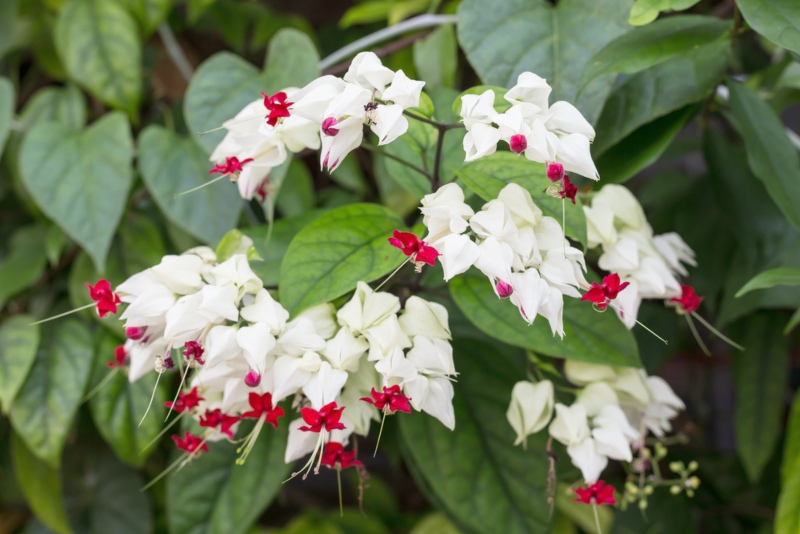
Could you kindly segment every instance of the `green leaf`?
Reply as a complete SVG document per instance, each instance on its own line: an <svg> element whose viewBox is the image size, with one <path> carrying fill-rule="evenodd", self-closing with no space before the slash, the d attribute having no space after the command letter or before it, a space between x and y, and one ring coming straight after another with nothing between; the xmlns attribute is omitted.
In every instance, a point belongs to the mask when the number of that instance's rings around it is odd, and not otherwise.
<svg viewBox="0 0 800 534"><path fill-rule="evenodd" d="M44 271L46 264L46 259L42 244L46 231L43 226L34 225L23 227L12 234L9 253L0 264L0 308L11 297L33 285L40 277Z"/></svg>
<svg viewBox="0 0 800 534"><path fill-rule="evenodd" d="M800 307L794 313L784 328L783 335L788 335L796 326L800 324Z"/></svg>
<svg viewBox="0 0 800 534"><path fill-rule="evenodd" d="M459 41L469 61L484 83L508 87L513 86L522 71L531 71L548 80L553 88L552 101L565 100L574 104L591 123L595 122L606 98L610 92L613 78L596 79L578 96L579 82L584 68L594 53L629 28L627 21L630 4L628 0L607 0L601 3L594 0L561 0L554 6L546 0L510 0L494 3L489 10L484 0L464 0L459 7L457 28Z"/></svg>
<svg viewBox="0 0 800 534"><path fill-rule="evenodd" d="M16 315L6 320L0 327L0 407L3 413L7 414L10 406L24 382L34 362L39 342L39 325L31 325L36 319L28 315Z"/></svg>
<svg viewBox="0 0 800 534"><path fill-rule="evenodd" d="M406 228L403 221L387 208L374 204L353 204L329 211L306 226L292 240L281 265L280 280L280 295L282 305L293 314L320 303L328 302L354 289L358 281L369 282L390 272L406 259L401 252L391 246L387 240L391 237L393 230Z"/></svg>
<svg viewBox="0 0 800 534"><path fill-rule="evenodd" d="M782 47L800 55L800 5L794 0L735 0L747 24L760 34Z"/></svg>
<svg viewBox="0 0 800 534"><path fill-rule="evenodd" d="M121 113L109 113L80 134L59 123L39 123L28 132L21 148L20 168L23 182L38 206L90 254L98 270L102 270L116 228L122 215L132 180L131 160L133 152L129 123Z"/></svg>
<svg viewBox="0 0 800 534"><path fill-rule="evenodd" d="M392 0L376 0L361 3L353 6L346 11L339 22L339 28L346 28L359 24L365 24L382 21L388 18L389 13L396 2Z"/></svg>
<svg viewBox="0 0 800 534"><path fill-rule="evenodd" d="M786 439L781 467L781 492L777 504L775 534L793 534L800 531L800 395L796 395L786 427Z"/></svg>
<svg viewBox="0 0 800 534"><path fill-rule="evenodd" d="M748 477L754 483L758 481L764 468L772 455L781 435L784 400L789 376L790 351L788 341L781 333L782 314L762 311L748 316L732 329L733 337L745 347L746 351L732 351L732 367L736 389L736 403L735 420L738 451Z"/></svg>
<svg viewBox="0 0 800 534"><path fill-rule="evenodd" d="M190 138L184 138L157 125L150 125L142 132L139 139L138 167L144 181L163 214L177 226L207 244L214 245L231 229L235 227L241 211L242 203L237 187L224 178L219 182L186 194L182 194L210 181L208 171L212 165L202 148Z"/></svg>
<svg viewBox="0 0 800 534"><path fill-rule="evenodd" d="M524 377L525 358L519 352L499 353L491 346L475 340L455 340L453 344L460 378L454 384L455 394L453 401L456 423L452 432L428 414L418 413L398 418L404 453L415 479L439 510L443 510L464 532L475 533L500 532L505 534L547 532L548 506L546 502L547 456L543 453L547 437L544 431L528 439L529 450L513 446L515 435L505 416L514 383Z"/></svg>
<svg viewBox="0 0 800 534"><path fill-rule="evenodd" d="M800 285L800 269L796 268L776 268L761 273L757 275L749 281L735 294L737 298L751 291L773 287L777 285Z"/></svg>
<svg viewBox="0 0 800 534"><path fill-rule="evenodd" d="M543 191L551 184L546 177L544 165L532 162L509 152L504 152L469 163L457 172L457 177L482 198L487 201L497 198L501 189L510 183L516 183L531 193L534 203L541 208L544 214L554 218L561 224L562 218L562 210L566 209L566 235L575 239L585 246L587 240L585 216L582 209L580 200L576 198L576 206L567 201L565 207L562 200L548 196Z"/></svg>
<svg viewBox="0 0 800 534"><path fill-rule="evenodd" d="M225 234L225 235L216 247L215 253L218 262L222 263L234 255L242 247L244 235L239 229L233 229Z"/></svg>
<svg viewBox="0 0 800 534"><path fill-rule="evenodd" d="M538 316L531 326L525 322L517 308L508 301L497 298L486 277L472 270L453 279L450 283L450 293L457 306L476 327L484 333L505 343L528 349L544 355L607 365L641 367L638 349L633 335L612 312L598 313L588 303L569 298L564 299L563 321L565 334L563 340L553 334L546 319Z"/></svg>
<svg viewBox="0 0 800 534"><path fill-rule="evenodd" d="M675 57L629 77L619 84L606 103L596 126L596 138L591 150L595 159L640 127L671 112L708 97L722 79L727 63L727 44L724 40L697 48L683 56Z"/></svg>
<svg viewBox="0 0 800 534"><path fill-rule="evenodd" d="M298 216L275 221L269 241L265 240L269 230L267 223L260 226L243 229L242 232L254 241L254 247L263 261L251 262L251 267L255 273L261 279L265 286L279 286L281 263L292 240L299 231L322 214L322 210L307 212Z"/></svg>
<svg viewBox="0 0 800 534"><path fill-rule="evenodd" d="M69 0L59 13L55 31L56 46L70 78L83 86L98 99L116 108L124 110L132 120L136 120L142 87L141 44L136 23L120 3L110 0Z"/></svg>
<svg viewBox="0 0 800 534"><path fill-rule="evenodd" d="M15 430L26 443L31 452L54 467L59 465L63 448L80 404L91 370L93 355L91 335L84 323L74 319L60 319L55 324L51 323L44 330L45 347L40 350L27 378L11 406L10 417Z"/></svg>
<svg viewBox="0 0 800 534"><path fill-rule="evenodd" d="M721 38L730 27L729 22L712 17L693 15L668 17L641 28L636 28L616 38L594 55L588 63L581 78L581 88L585 87L591 80L604 75L621 73L632 74L653 66L677 56L681 56Z"/></svg>
<svg viewBox="0 0 800 534"><path fill-rule="evenodd" d="M602 178L602 183L621 183L631 178L657 161L672 143L697 110L697 105L689 105L667 114L637 129L618 142L595 159L595 163Z"/></svg>
<svg viewBox="0 0 800 534"><path fill-rule="evenodd" d="M167 382L162 383L156 390L157 374L151 371L133 383L129 381L126 373L115 369L109 369L105 363L113 360L114 350L121 342L112 335L105 333L98 344L94 368L94 383L98 386L101 381L107 379L109 373L113 374L112 378L94 394L89 403L90 410L97 429L120 460L135 466L141 466L149 455L157 447L144 448L153 441L162 429L165 412L163 406L167 399ZM155 388L155 394L152 406L146 418L143 418Z"/></svg>
<svg viewBox="0 0 800 534"><path fill-rule="evenodd" d="M14 88L10 81L6 78L2 77L0 80L0 155L2 155L3 149L10 130L11 123L13 116L15 104L15 93Z"/></svg>
<svg viewBox="0 0 800 534"><path fill-rule="evenodd" d="M629 23L635 26L640 26L648 24L655 20L661 11L682 10L687 9L698 3L701 0L636 0L631 10L629 18Z"/></svg>
<svg viewBox="0 0 800 534"><path fill-rule="evenodd" d="M426 82L426 92L441 86L454 87L458 63L458 51L455 33L451 25L443 25L435 30L425 39L415 42L413 46L413 54L414 64L420 79Z"/></svg>
<svg viewBox="0 0 800 534"><path fill-rule="evenodd" d="M64 470L64 497L72 526L77 533L149 534L154 531L152 506L147 493L140 491L144 483L142 476L135 470L121 463L109 451L78 447L72 447L66 451Z"/></svg>
<svg viewBox="0 0 800 534"><path fill-rule="evenodd" d="M236 445L225 442L208 443L210 452L169 475L166 482L167 505L167 520L170 532L185 534L244 534L261 514L281 489L283 480L288 476L291 466L283 463L288 424L281 420L280 428L275 429L268 425L264 426L245 465L236 465ZM246 422L241 424L238 435L245 436L252 429L252 425ZM178 458L177 450L172 459Z"/></svg>
<svg viewBox="0 0 800 534"><path fill-rule="evenodd" d="M69 84L61 88L50 86L41 89L35 93L25 105L19 117L19 121L24 124L27 129L38 123L46 121L54 121L75 131L79 131L85 126L87 111L84 96L76 85Z"/></svg>
<svg viewBox="0 0 800 534"><path fill-rule="evenodd" d="M289 87L301 87L319 76L319 56L313 43L307 35L294 29L282 29L276 33L269 45L265 70L261 72L240 57L227 52L221 52L206 60L195 73L188 88L184 105L184 112L190 131L209 154L226 134L221 130L205 134L201 133L220 127L222 123L232 118L248 104L260 98L261 90L270 94Z"/></svg>
<svg viewBox="0 0 800 534"><path fill-rule="evenodd" d="M294 159L290 163L287 174L281 183L279 192L275 201L276 210L280 213L282 217L289 217L299 215L313 209L315 204L314 185L312 176L308 168L303 161Z"/></svg>
<svg viewBox="0 0 800 534"><path fill-rule="evenodd" d="M29 505L38 518L48 527L59 534L68 534L72 532L69 525L61 490L61 477L58 469L52 467L38 458L31 452L23 439L14 433L12 444L13 462L17 479Z"/></svg>
<svg viewBox="0 0 800 534"><path fill-rule="evenodd" d="M800 157L786 134L783 124L773 110L756 94L744 85L731 81L728 85L730 92L730 104L735 125L744 140L749 165L755 175L763 182L772 198L786 217L795 227L800 228L800 182L798 178L800 171Z"/></svg>
<svg viewBox="0 0 800 534"><path fill-rule="evenodd" d="M163 22L164 22L172 7L172 0L124 0L127 8L137 20L145 35L149 35Z"/></svg>

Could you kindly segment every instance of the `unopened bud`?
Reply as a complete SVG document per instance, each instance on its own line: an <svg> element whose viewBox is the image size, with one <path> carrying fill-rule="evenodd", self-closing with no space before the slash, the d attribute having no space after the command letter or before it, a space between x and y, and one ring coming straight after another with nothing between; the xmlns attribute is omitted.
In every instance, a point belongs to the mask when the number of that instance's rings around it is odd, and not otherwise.
<svg viewBox="0 0 800 534"><path fill-rule="evenodd" d="M147 330L147 327L129 327L125 329L125 334L128 339L135 340L140 340L145 334Z"/></svg>
<svg viewBox="0 0 800 534"><path fill-rule="evenodd" d="M525 136L521 134L515 134L510 138L509 143L510 149L515 153L519 155L520 154L527 149L527 140Z"/></svg>
<svg viewBox="0 0 800 534"><path fill-rule="evenodd" d="M252 388L256 387L260 384L261 380L261 376L255 369L250 369L244 377L244 381L247 386Z"/></svg>
<svg viewBox="0 0 800 534"><path fill-rule="evenodd" d="M547 165L547 171L546 169L547 178L552 182L559 182L563 179L564 175L564 168L562 164L554 162Z"/></svg>
<svg viewBox="0 0 800 534"><path fill-rule="evenodd" d="M652 485L648 485L643 488L643 493L648 496L653 494L654 490L653 486Z"/></svg>
<svg viewBox="0 0 800 534"><path fill-rule="evenodd" d="M647 509L648 505L647 501L643 499L639 501L639 508L640 510L644 510Z"/></svg>
<svg viewBox="0 0 800 534"><path fill-rule="evenodd" d="M696 489L699 487L700 483L700 479L695 476L691 476L686 482L687 487L691 488L692 489Z"/></svg>
<svg viewBox="0 0 800 534"><path fill-rule="evenodd" d="M676 473L681 472L684 468L683 462L679 462L675 461L677 462L672 462L669 464L669 468L672 472Z"/></svg>
<svg viewBox="0 0 800 534"><path fill-rule="evenodd" d="M497 282L495 287L497 295L501 298L506 298L510 297L513 293L513 287L508 283L501 280Z"/></svg>
<svg viewBox="0 0 800 534"><path fill-rule="evenodd" d="M670 493L674 495L678 495L681 491L681 487L676 485L670 487Z"/></svg>
<svg viewBox="0 0 800 534"><path fill-rule="evenodd" d="M321 130L324 135L329 136L335 136L339 133L339 129L334 127L339 123L334 117L328 117L323 120L321 126Z"/></svg>
<svg viewBox="0 0 800 534"><path fill-rule="evenodd" d="M639 490L637 486L633 483L631 482L627 482L625 486L626 491L631 494L634 495L638 494Z"/></svg>
<svg viewBox="0 0 800 534"><path fill-rule="evenodd" d="M688 471L691 472L696 471L699 467L698 463L695 461L691 461L688 466Z"/></svg>

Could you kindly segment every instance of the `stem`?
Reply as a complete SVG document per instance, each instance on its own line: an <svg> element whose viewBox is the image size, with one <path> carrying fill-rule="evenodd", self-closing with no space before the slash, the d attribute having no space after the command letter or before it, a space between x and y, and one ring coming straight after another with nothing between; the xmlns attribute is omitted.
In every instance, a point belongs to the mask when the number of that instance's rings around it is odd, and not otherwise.
<svg viewBox="0 0 800 534"><path fill-rule="evenodd" d="M367 143L363 143L362 148L388 158L401 164L425 176L430 180L433 180L432 175L427 171L399 157L382 150L376 146Z"/></svg>
<svg viewBox="0 0 800 534"><path fill-rule="evenodd" d="M336 469L337 474L337 478L338 494L339 499L340 517L343 517L343 507L342 496L341 473L341 469Z"/></svg>
<svg viewBox="0 0 800 534"><path fill-rule="evenodd" d="M700 345L701 349L706 356L712 356L712 354L703 341L698 332L692 320L690 315L685 315L688 325L695 339L698 343Z"/></svg>
<svg viewBox="0 0 800 534"><path fill-rule="evenodd" d="M432 191L435 192L441 185L440 175L441 159L444 137L447 130L439 126L435 152L433 170L431 179Z"/></svg>
<svg viewBox="0 0 800 534"><path fill-rule="evenodd" d="M165 22L158 27L158 33L164 45L166 52L181 74L187 82L191 80L194 72L190 63L179 44L169 25Z"/></svg>
<svg viewBox="0 0 800 534"><path fill-rule="evenodd" d="M351 43L331 54L320 61L319 66L320 70L325 70L343 60L354 54L381 42L403 34L410 31L448 24L457 24L457 17L454 15L438 15L424 14L407 20L393 26L385 28L366 36Z"/></svg>
<svg viewBox="0 0 800 534"><path fill-rule="evenodd" d="M426 117L417 114L408 110L404 110L403 113L405 115L421 122L428 124L437 128L441 130L447 130L460 128L464 128L464 124L459 122L455 123L446 123L435 121Z"/></svg>

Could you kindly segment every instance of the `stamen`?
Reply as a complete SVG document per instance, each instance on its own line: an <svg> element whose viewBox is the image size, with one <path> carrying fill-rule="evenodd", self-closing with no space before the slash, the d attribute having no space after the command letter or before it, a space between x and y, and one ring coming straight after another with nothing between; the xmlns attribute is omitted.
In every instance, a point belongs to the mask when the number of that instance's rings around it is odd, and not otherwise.
<svg viewBox="0 0 800 534"><path fill-rule="evenodd" d="M201 185L186 191L176 194L175 194L173 198L177 198L182 196L196 191L213 184L224 178L228 177L228 175L223 174L218 177L212 180Z"/></svg>
<svg viewBox="0 0 800 534"><path fill-rule="evenodd" d="M87 395L82 398L80 402L82 403L86 402L92 398L96 394L107 385L114 376L117 370L118 369L112 369L101 382L90 391Z"/></svg>
<svg viewBox="0 0 800 534"><path fill-rule="evenodd" d="M388 282L404 265L410 261L411 261L412 257L410 256L397 268L385 279L381 282L374 291L376 292L380 290L380 288Z"/></svg>
<svg viewBox="0 0 800 534"><path fill-rule="evenodd" d="M687 321L689 327L695 339L698 343L700 345L701 349L706 356L712 356L712 354L703 341L698 332L691 318L688 314L683 314Z"/></svg>
<svg viewBox="0 0 800 534"><path fill-rule="evenodd" d="M695 311L690 314L702 324L721 339L730 345L744 352L745 348L724 335L699 315Z"/></svg>
<svg viewBox="0 0 800 534"><path fill-rule="evenodd" d="M163 373L158 373L155 385L152 392L147 408L142 418L136 428L140 427L143 422L148 414L153 403L154 399L157 389L160 378Z"/></svg>
<svg viewBox="0 0 800 534"><path fill-rule="evenodd" d="M338 468L336 469L337 475L337 481L339 501L340 515L340 517L343 517L343 508L342 495L341 474L341 470L342 469Z"/></svg>
<svg viewBox="0 0 800 534"><path fill-rule="evenodd" d="M163 429L158 435L145 446L142 450L145 451L150 448L153 444L157 443L160 439L166 433L178 422L179 422L186 412L179 412L179 415L174 419L166 426Z"/></svg>
<svg viewBox="0 0 800 534"><path fill-rule="evenodd" d="M253 448L266 420L266 415L259 418L252 432L245 439L245 443L237 449L236 453L241 453L241 455L236 461L236 465L243 465Z"/></svg>
<svg viewBox="0 0 800 534"><path fill-rule="evenodd" d="M377 439L376 446L373 454L373 458L375 458L376 457L383 430L386 417L386 411L384 410L380 428L379 431L379 435Z"/></svg>
<svg viewBox="0 0 800 534"><path fill-rule="evenodd" d="M95 302L60 314L29 324L29 326L33 326L66 316L83 310L91 308L96 306Z"/></svg>
<svg viewBox="0 0 800 534"><path fill-rule="evenodd" d="M190 366L187 361L187 364L182 375L180 384L178 389L167 414L164 420L165 421L168 419L174 408L175 403L176 403L181 392L187 375L190 368Z"/></svg>
<svg viewBox="0 0 800 534"><path fill-rule="evenodd" d="M144 492L155 484L170 472L176 468L180 469L190 461L192 457L197 456L201 451L202 447L206 441L207 437L206 435L197 447L194 452L188 452L177 459L152 480L140 489L140 492Z"/></svg>

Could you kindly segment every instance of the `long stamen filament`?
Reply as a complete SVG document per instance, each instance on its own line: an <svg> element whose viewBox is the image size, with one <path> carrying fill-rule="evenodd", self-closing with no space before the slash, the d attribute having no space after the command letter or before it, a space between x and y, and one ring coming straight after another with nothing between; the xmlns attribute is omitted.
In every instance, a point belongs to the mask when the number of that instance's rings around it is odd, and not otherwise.
<svg viewBox="0 0 800 534"><path fill-rule="evenodd" d="M376 291L376 292L392 278L405 264L409 262L412 258L410 255L408 258L385 279L380 283L374 291Z"/></svg>
<svg viewBox="0 0 800 534"><path fill-rule="evenodd" d="M698 332L690 315L686 314L685 313L685 317L691 332L696 340L700 346L703 352L707 356L712 356L712 354L700 336Z"/></svg>
<svg viewBox="0 0 800 534"><path fill-rule="evenodd" d="M148 414L152 406L157 389L160 378L162 376L163 372L157 374L157 378L146 410L144 414L137 427L140 427L143 422Z"/></svg>
<svg viewBox="0 0 800 534"><path fill-rule="evenodd" d="M106 386L115 375L116 369L110 371L102 381L96 386L85 396L81 399L81 403L87 402L89 400L102 389Z"/></svg>
<svg viewBox="0 0 800 534"><path fill-rule="evenodd" d="M168 432L175 424L179 422L186 412L180 412L177 417L172 420L168 425L164 427L162 431L142 449L143 451L148 449L154 444L158 442L164 434Z"/></svg>
<svg viewBox="0 0 800 534"><path fill-rule="evenodd" d="M88 304L66 312L32 323L28 326L32 326L47 322L56 319L96 306L95 302Z"/></svg>
<svg viewBox="0 0 800 534"><path fill-rule="evenodd" d="M241 453L241 455L236 461L236 465L244 465L248 456L253 448L266 420L266 414L263 417L259 418L253 430L245 440L245 443L237 449L237 453Z"/></svg>
<svg viewBox="0 0 800 534"><path fill-rule="evenodd" d="M182 455L178 458L163 471L152 480L140 489L142 493L155 484L169 473L176 468L180 469L192 458L198 455L206 441L206 437L204 437L193 452L188 452Z"/></svg>
<svg viewBox="0 0 800 534"><path fill-rule="evenodd" d="M379 431L379 435L377 439L376 446L373 454L373 458L375 458L376 457L383 430L386 417L386 411L384 411L383 416L381 421L381 425Z"/></svg>
<svg viewBox="0 0 800 534"><path fill-rule="evenodd" d="M602 534L602 531L599 519L597 505L594 501L592 504L597 531L598 534Z"/></svg>
<svg viewBox="0 0 800 534"><path fill-rule="evenodd" d="M691 312L691 315L695 318L702 324L721 339L730 345L742 351L746 350L745 348L724 335L704 319L700 315L695 312Z"/></svg>
<svg viewBox="0 0 800 534"><path fill-rule="evenodd" d="M169 417L172 412L184 385L186 377L190 368L188 361L182 375L180 384L166 417L164 421L166 421Z"/></svg>
<svg viewBox="0 0 800 534"><path fill-rule="evenodd" d="M341 473L341 468L336 468L337 476L337 481L339 501L340 517L343 517L343 505L342 496Z"/></svg>
<svg viewBox="0 0 800 534"><path fill-rule="evenodd" d="M654 336L661 341L666 345L668 345L668 341L654 332L654 331L639 321L635 320L636 323ZM626 312L613 303L609 302L609 306L623 314Z"/></svg>
<svg viewBox="0 0 800 534"><path fill-rule="evenodd" d="M283 484L291 480L297 476L305 470L306 471L303 476L304 481L310 472L316 458L317 453L320 449L323 436L321 431L319 438L310 458L302 468L295 472L293 472L289 478L283 481Z"/></svg>
<svg viewBox="0 0 800 534"><path fill-rule="evenodd" d="M228 177L227 173L222 175L210 181L193 188L192 189L175 194L173 198L177 198L184 195L188 194L213 184L222 179Z"/></svg>

